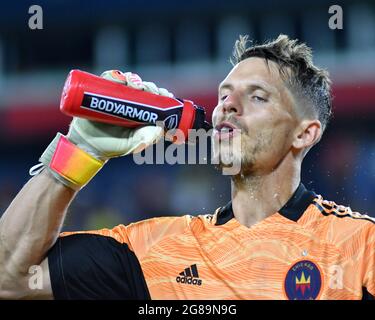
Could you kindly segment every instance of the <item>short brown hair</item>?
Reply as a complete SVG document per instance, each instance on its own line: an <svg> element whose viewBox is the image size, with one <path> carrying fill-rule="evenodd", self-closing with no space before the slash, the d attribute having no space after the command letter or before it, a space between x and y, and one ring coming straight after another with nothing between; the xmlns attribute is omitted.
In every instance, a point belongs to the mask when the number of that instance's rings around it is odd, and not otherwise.
<svg viewBox="0 0 375 320"><path fill-rule="evenodd" d="M248 36L241 36L235 43L233 54L230 60L234 66L243 60L252 57L258 57L273 61L277 63L281 74L291 90L302 102L305 107L304 114L318 118L322 125L322 132L324 131L331 117L332 113L331 81L328 72L315 66L312 61L312 50L305 43L301 43L296 40L289 39L287 35L279 35L277 39L265 43L260 45L254 45L248 46Z"/></svg>

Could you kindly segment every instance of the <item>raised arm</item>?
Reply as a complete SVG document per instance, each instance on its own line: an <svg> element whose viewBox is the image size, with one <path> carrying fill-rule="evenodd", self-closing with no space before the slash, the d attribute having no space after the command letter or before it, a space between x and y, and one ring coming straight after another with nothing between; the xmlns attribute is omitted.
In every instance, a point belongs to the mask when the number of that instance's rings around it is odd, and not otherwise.
<svg viewBox="0 0 375 320"><path fill-rule="evenodd" d="M140 151L157 140L164 130L160 127L148 126L135 129L131 129L93 122L84 119L74 118L66 137L58 134L40 158L45 168L27 183L17 195L0 219L0 298L10 299L47 298L53 298L50 282L48 264L46 257L49 249L53 246L57 239L69 206L77 192L90 180L109 158L123 156L136 151ZM108 79L136 87L130 80L116 79L116 72L106 72L105 75ZM42 288L34 285L32 279L37 271L42 272Z"/></svg>

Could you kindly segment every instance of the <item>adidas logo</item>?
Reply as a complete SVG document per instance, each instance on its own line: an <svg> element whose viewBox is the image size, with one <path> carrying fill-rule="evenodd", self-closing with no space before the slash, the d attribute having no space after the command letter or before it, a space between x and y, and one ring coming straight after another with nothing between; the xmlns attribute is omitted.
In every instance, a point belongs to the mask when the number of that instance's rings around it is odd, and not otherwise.
<svg viewBox="0 0 375 320"><path fill-rule="evenodd" d="M202 281L199 277L198 273L197 266L195 263L180 273L179 276L176 277L176 282L179 283L192 285L196 285L200 286L202 285Z"/></svg>

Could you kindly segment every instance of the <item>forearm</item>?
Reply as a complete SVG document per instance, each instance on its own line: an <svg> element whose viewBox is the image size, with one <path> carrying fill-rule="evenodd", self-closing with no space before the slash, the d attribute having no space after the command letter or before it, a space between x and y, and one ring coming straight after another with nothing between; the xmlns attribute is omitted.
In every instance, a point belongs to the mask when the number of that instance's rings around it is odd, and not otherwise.
<svg viewBox="0 0 375 320"><path fill-rule="evenodd" d="M5 274L14 276L27 274L30 266L40 264L47 252L57 239L69 205L76 193L59 182L54 179L47 169L30 180L22 189L12 202L1 218L0 223L0 277Z"/></svg>

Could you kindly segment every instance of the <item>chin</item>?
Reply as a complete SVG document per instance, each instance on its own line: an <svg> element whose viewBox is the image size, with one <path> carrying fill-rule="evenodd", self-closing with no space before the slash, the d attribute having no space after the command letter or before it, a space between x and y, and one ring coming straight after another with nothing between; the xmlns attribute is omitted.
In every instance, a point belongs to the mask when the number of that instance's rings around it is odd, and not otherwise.
<svg viewBox="0 0 375 320"><path fill-rule="evenodd" d="M227 140L223 141L213 140L213 156L212 158L214 161L223 172L223 174L230 175L234 175L239 174L243 171L243 167L245 163L249 162L247 154L249 153L249 145L243 143L243 138L240 136Z"/></svg>
<svg viewBox="0 0 375 320"><path fill-rule="evenodd" d="M240 174L240 173L242 169L242 160L241 153L239 152L234 152L231 150L221 150L221 152L214 155L212 159L213 159L213 163L215 164L217 169L221 170L224 175L231 175L231 176L235 175Z"/></svg>

